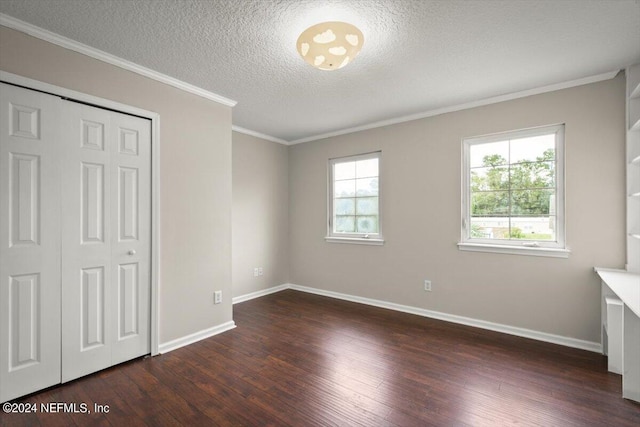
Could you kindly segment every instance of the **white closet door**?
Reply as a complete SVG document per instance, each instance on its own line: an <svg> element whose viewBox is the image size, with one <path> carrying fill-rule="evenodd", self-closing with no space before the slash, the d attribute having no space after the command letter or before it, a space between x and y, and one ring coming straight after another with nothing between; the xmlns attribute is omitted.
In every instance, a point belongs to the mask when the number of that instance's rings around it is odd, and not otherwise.
<svg viewBox="0 0 640 427"><path fill-rule="evenodd" d="M113 286L111 301L114 317L112 321L113 334L112 365L150 353L150 254L151 232L151 148L150 121L119 113L111 113L111 133L115 139L111 147L111 198L112 202L111 229L111 274Z"/></svg>
<svg viewBox="0 0 640 427"><path fill-rule="evenodd" d="M110 194L111 182L109 170L109 144L112 137L110 133L110 112L71 102L64 102L63 132L60 141L60 150L62 157L62 269L62 376L63 382L103 369L111 365L111 349L109 341L113 314L111 310L111 233L110 224L112 205Z"/></svg>
<svg viewBox="0 0 640 427"><path fill-rule="evenodd" d="M68 381L127 360L150 353L150 280L149 276L150 242L150 124L147 120L71 102L65 102L67 110L62 140L63 150L62 170L63 206L62 237L62 382Z"/></svg>
<svg viewBox="0 0 640 427"><path fill-rule="evenodd" d="M60 382L60 198L58 129L61 100L56 97L0 83L0 401L5 401Z"/></svg>
<svg viewBox="0 0 640 427"><path fill-rule="evenodd" d="M151 155L150 121L61 99L57 97L0 83L0 401L8 400L103 369L150 352L150 197Z"/></svg>

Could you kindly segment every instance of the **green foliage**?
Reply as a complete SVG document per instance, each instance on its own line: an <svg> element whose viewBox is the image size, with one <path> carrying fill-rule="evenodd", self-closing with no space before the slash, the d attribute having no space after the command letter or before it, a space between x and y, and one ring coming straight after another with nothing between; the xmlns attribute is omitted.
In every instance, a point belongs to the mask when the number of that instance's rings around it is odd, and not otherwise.
<svg viewBox="0 0 640 427"><path fill-rule="evenodd" d="M521 239L525 238L525 235L522 231L522 230L516 227L512 227L510 232L510 236L508 237L515 239Z"/></svg>
<svg viewBox="0 0 640 427"><path fill-rule="evenodd" d="M488 155L483 158L483 167L472 169L471 174L471 212L473 216L548 215L550 210L550 198L555 192L555 176L554 163L555 153L553 149L548 149L533 162L526 162L509 165L506 159L499 155Z"/></svg>
<svg viewBox="0 0 640 427"><path fill-rule="evenodd" d="M551 240L553 239L553 235L549 234L533 233L529 234L525 234L523 238L529 240Z"/></svg>
<svg viewBox="0 0 640 427"><path fill-rule="evenodd" d="M480 225L476 224L471 224L470 237L473 238L482 238L486 237L486 233L484 230Z"/></svg>

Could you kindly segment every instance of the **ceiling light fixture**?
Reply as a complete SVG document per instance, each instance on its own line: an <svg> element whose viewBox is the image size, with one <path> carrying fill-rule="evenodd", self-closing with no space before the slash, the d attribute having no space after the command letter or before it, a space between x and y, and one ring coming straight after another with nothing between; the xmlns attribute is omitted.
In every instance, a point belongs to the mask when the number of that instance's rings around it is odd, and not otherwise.
<svg viewBox="0 0 640 427"><path fill-rule="evenodd" d="M307 28L299 37L297 41L297 49L299 53L305 61L316 68L323 70L336 70L345 66L352 61L359 52L362 47L364 40L362 32L357 28L349 23L332 21L320 23Z"/></svg>

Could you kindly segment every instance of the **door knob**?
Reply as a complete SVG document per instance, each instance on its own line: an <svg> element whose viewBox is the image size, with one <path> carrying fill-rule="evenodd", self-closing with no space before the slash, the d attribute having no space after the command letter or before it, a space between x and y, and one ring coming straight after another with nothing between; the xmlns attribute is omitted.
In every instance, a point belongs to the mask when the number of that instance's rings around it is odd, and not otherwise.
<svg viewBox="0 0 640 427"><path fill-rule="evenodd" d="M133 249L132 249L128 251L128 255L132 256L136 254L136 251Z"/></svg>

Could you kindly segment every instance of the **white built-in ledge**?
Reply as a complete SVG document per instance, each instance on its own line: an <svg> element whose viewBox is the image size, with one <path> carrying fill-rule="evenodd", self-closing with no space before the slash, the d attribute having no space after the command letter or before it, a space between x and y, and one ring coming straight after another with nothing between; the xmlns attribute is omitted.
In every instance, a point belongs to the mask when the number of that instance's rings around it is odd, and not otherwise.
<svg viewBox="0 0 640 427"><path fill-rule="evenodd" d="M344 237L340 237L326 236L325 241L329 243L343 243L350 244L371 245L384 245L384 239L370 238Z"/></svg>
<svg viewBox="0 0 640 427"><path fill-rule="evenodd" d="M601 279L636 316L640 317L640 274L633 273L623 270L602 268L596 267L595 270Z"/></svg>
<svg viewBox="0 0 640 427"><path fill-rule="evenodd" d="M622 359L620 365L621 369L613 369L614 372L621 371L622 375L622 396L640 403L640 274L621 270L601 268L594 268L601 279L601 306L603 311L601 315L601 322L603 326L603 349L621 345L622 351ZM623 303L623 312L621 316L617 313L609 313L610 309L616 311L610 303L612 294ZM615 317L619 318L614 325L608 322ZM622 337L622 344L618 343Z"/></svg>
<svg viewBox="0 0 640 427"><path fill-rule="evenodd" d="M547 257L568 258L571 251L567 249L521 246L491 245L492 244L460 242L458 245L458 249L465 251L486 252L519 255L538 256Z"/></svg>

